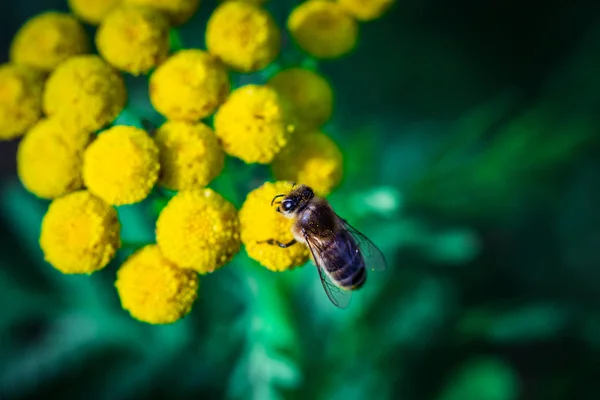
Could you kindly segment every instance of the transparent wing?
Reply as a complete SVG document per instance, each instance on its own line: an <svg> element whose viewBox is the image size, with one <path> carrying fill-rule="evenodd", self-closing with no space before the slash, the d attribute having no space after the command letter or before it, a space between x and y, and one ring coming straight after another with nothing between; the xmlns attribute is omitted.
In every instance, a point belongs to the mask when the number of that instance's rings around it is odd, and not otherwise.
<svg viewBox="0 0 600 400"><path fill-rule="evenodd" d="M336 216L341 224L342 224L355 240L364 259L367 270L378 271L384 271L387 267L387 263L385 257L379 248L369 239L363 234L349 224L342 218L336 214Z"/></svg>
<svg viewBox="0 0 600 400"><path fill-rule="evenodd" d="M318 243L310 238L307 234L305 237L307 245L311 252L320 277L321 282L326 293L330 301L337 307L343 309L348 307L352 296L352 292L340 288L334 284L326 273L322 264L323 263L327 262L327 258L322 257L323 253L319 247Z"/></svg>

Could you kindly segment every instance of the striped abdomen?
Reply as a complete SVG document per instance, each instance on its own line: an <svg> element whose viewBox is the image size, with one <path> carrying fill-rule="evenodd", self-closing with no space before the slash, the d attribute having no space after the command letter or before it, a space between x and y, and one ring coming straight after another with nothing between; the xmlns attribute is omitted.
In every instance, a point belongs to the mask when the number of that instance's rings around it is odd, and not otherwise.
<svg viewBox="0 0 600 400"><path fill-rule="evenodd" d="M322 244L322 250L319 255L320 264L324 270L333 282L340 287L347 290L354 290L359 288L366 282L366 273L365 262L360 252L357 244L351 234L345 230L340 230L333 239Z"/></svg>

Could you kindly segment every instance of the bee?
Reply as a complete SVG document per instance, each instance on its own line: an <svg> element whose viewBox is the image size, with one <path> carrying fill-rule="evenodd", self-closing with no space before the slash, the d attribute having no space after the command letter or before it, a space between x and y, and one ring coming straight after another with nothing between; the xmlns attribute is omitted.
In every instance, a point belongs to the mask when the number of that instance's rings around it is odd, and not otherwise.
<svg viewBox="0 0 600 400"><path fill-rule="evenodd" d="M286 248L299 243L305 244L309 249L311 253L325 291L328 297L334 305L340 308L344 308L348 306L353 292L365 284L367 276L367 268L372 270L381 271L386 268L386 261L381 251L365 236L336 214L328 202L324 199L316 196L311 188L305 185L294 186L288 194L279 194L274 197L271 203L277 205L276 211L285 217L295 220L292 228L293 240L288 243L282 243L272 239L261 242ZM284 199L275 203L280 198Z"/></svg>

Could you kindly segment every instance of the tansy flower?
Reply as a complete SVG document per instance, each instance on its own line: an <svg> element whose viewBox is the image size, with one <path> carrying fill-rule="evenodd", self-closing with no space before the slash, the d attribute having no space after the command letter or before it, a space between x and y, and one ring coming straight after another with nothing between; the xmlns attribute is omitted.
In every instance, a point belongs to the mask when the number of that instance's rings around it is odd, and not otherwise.
<svg viewBox="0 0 600 400"><path fill-rule="evenodd" d="M284 98L290 102L291 109L297 120L297 130L302 132L316 129L322 126L331 117L333 106L333 91L328 81L316 72L301 68L291 68L281 71L271 78L267 85L272 87Z"/></svg>
<svg viewBox="0 0 600 400"><path fill-rule="evenodd" d="M319 196L326 196L340 183L343 171L343 161L342 154L331 138L319 131L314 131L295 135L290 145L285 147L277 156L272 165L273 172L276 179L297 182L310 186Z"/></svg>
<svg viewBox="0 0 600 400"><path fill-rule="evenodd" d="M358 23L337 3L326 0L309 0L300 4L290 13L287 23L288 30L296 42L303 50L317 58L328 59L338 58L350 52L356 46L358 35Z"/></svg>
<svg viewBox="0 0 600 400"><path fill-rule="evenodd" d="M250 72L259 70L265 67L275 59L280 51L281 41L281 34L272 17L266 10L248 2L238 1L227 1L217 7L211 16L207 24L206 35L206 45L209 52L219 58L227 65L233 69L242 72Z"/></svg>
<svg viewBox="0 0 600 400"><path fill-rule="evenodd" d="M56 199L51 203L41 225L40 245L44 253L46 260L58 270L66 274L89 274L105 267L114 256L120 245L120 226L115 209L86 191L77 191Z"/></svg>
<svg viewBox="0 0 600 400"><path fill-rule="evenodd" d="M352 16L356 19L362 21L368 21L376 19L382 16L396 0L337 0L338 3Z"/></svg>
<svg viewBox="0 0 600 400"><path fill-rule="evenodd" d="M122 0L68 0L69 6L73 13L82 20L93 25L98 25L110 11L120 4Z"/></svg>
<svg viewBox="0 0 600 400"><path fill-rule="evenodd" d="M167 17L159 11L151 8L135 6L122 6L109 13L100 25L96 35L96 42L99 52L110 64L119 69L134 75L144 74L166 59L169 49L169 23Z"/></svg>
<svg viewBox="0 0 600 400"><path fill-rule="evenodd" d="M267 86L253 85L247 85L234 90L217 112L214 119L215 132L222 142L224 148L227 153L243 160L247 163L270 163L274 157L288 142L294 129L292 116L289 110L289 106L277 93L273 88Z"/></svg>
<svg viewBox="0 0 600 400"><path fill-rule="evenodd" d="M166 14L170 19L172 24L178 26L183 24L191 18L197 10L201 0L123 0L125 4L139 5L144 6L152 7Z"/></svg>
<svg viewBox="0 0 600 400"><path fill-rule="evenodd" d="M84 151L83 172L83 180L89 191L110 204L115 205L123 205L136 203L146 198L157 181L159 172L159 158L157 146L144 130L135 127L118 125L108 129L100 134L96 140Z"/></svg>
<svg viewBox="0 0 600 400"><path fill-rule="evenodd" d="M262 242L273 239L282 243L289 243L293 238L291 230L294 220L286 218L275 211L275 206L271 206L272 199L279 194L287 194L293 185L289 182L280 181L274 183L268 182L249 193L239 213L241 232L241 239L249 256L267 268L273 271L284 271L305 264L309 257L309 250L305 245L298 243L287 248L281 248L277 246Z"/></svg>
<svg viewBox="0 0 600 400"><path fill-rule="evenodd" d="M89 52L90 48L89 38L79 21L69 14L56 12L46 12L29 19L17 32L11 44L10 51L10 60L15 63L27 65L43 71L50 71L62 62L71 57Z"/></svg>
<svg viewBox="0 0 600 400"><path fill-rule="evenodd" d="M224 166L225 155L212 129L203 123L192 123L180 121L167 121L156 131L155 140L159 149L161 169L159 183L172 190L182 190L203 187L220 174Z"/></svg>
<svg viewBox="0 0 600 400"><path fill-rule="evenodd" d="M0 65L0 140L7 140L20 136L40 118L41 114L42 93L44 81L42 74L32 68L25 66L9 64Z"/></svg>
<svg viewBox="0 0 600 400"><path fill-rule="evenodd" d="M224 66L215 58L206 52L194 48L177 52L158 67L150 77L149 92L150 99L154 108L168 119L175 120L186 120L194 122L213 114L226 98L230 90L229 78Z"/></svg>
<svg viewBox="0 0 600 400"><path fill-rule="evenodd" d="M192 269L203 274L211 272L226 264L240 250L239 225L237 213L233 205L211 189L206 188L178 192L169 202L158 217L156 228L156 234L157 242L164 256L179 267Z"/></svg>
<svg viewBox="0 0 600 400"><path fill-rule="evenodd" d="M83 151L91 139L91 134L87 132L75 131L66 127L57 120L53 119L46 119L39 122L31 128L19 144L17 155L17 170L19 178L27 190L41 198L50 199L58 197L81 188L83 184L81 175Z"/></svg>
<svg viewBox="0 0 600 400"><path fill-rule="evenodd" d="M182 269L165 259L156 245L149 245L132 254L118 270L115 285L123 308L129 312L131 316L141 321L153 324L169 324L181 319L191 311L193 304L197 297L199 283L198 276L194 271Z"/></svg>
<svg viewBox="0 0 600 400"><path fill-rule="evenodd" d="M112 67L96 55L74 56L58 66L50 76L46 84L43 99L43 109L48 116L58 118L77 128L90 131L95 131L112 122L122 110L127 100L126 88L121 75Z"/></svg>

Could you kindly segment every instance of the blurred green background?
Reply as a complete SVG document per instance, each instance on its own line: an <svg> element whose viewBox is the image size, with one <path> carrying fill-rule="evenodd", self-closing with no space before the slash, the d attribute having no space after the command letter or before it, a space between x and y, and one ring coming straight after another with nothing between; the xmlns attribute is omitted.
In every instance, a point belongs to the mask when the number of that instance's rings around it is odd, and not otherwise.
<svg viewBox="0 0 600 400"><path fill-rule="evenodd" d="M44 262L37 242L40 222L48 204L25 192L15 174L16 141L0 144L0 399L52 398L121 399L165 398L290 399L514 400L599 399L600 385L600 165L598 148L600 113L600 4L590 1L559 2L401 0L383 19L361 25L361 44L350 57L318 64L318 70L331 79L337 98L333 120L323 129L338 141L347 159L344 183L329 198L335 209L381 247L390 264L386 272L373 274L347 310L336 309L328 301L311 264L287 273L270 273L241 252L231 264L201 279L200 296L190 316L170 326L153 326L135 321L121 308L113 284L122 255L102 271L91 276L64 276ZM26 19L46 9L67 10L65 0L32 0L0 3L0 61L5 63L10 39ZM270 177L266 167L250 167L228 160L227 172L213 184L239 207L246 193ZM151 202L119 209L125 242L154 241ZM158 120L147 99L145 78L126 77L131 101L120 123L132 116ZM204 47L203 30L216 1L205 0L196 16L179 30L184 47ZM282 26L295 1L272 0L268 6ZM235 77L238 84L260 80L261 74ZM281 56L284 63L297 62L300 56L292 51Z"/></svg>

